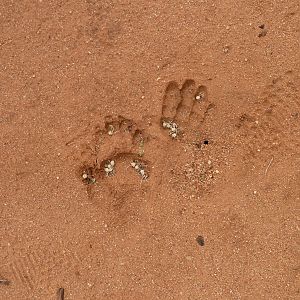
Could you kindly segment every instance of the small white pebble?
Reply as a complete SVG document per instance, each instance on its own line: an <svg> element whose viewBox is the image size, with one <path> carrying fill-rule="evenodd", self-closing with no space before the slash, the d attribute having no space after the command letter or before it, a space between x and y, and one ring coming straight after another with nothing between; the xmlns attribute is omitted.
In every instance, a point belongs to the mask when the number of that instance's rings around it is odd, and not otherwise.
<svg viewBox="0 0 300 300"><path fill-rule="evenodd" d="M111 166L114 166L115 165L115 161L113 160L111 160L110 163Z"/></svg>
<svg viewBox="0 0 300 300"><path fill-rule="evenodd" d="M85 172L82 176L83 179L87 179L88 177L88 176Z"/></svg>

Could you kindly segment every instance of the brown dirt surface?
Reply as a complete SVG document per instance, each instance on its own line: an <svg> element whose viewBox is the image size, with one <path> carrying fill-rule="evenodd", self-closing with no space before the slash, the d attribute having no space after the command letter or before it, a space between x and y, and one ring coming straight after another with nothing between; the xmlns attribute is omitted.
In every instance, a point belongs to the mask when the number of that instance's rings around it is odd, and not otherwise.
<svg viewBox="0 0 300 300"><path fill-rule="evenodd" d="M0 180L0 215L1 219L0 248L0 300L63 299L67 300L176 299L250 299L300 299L299 246L299 202L300 194L299 1L201 0L146 1L92 0L79 1L71 0L1 0L0 5Z"/></svg>

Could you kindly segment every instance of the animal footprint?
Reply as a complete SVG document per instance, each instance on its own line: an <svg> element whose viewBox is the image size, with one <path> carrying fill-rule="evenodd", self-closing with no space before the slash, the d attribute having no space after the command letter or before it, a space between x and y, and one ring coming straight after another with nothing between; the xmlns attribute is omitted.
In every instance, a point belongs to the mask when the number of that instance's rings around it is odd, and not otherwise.
<svg viewBox="0 0 300 300"><path fill-rule="evenodd" d="M80 169L80 173L84 182L88 184L94 184L98 180L108 177L116 176L117 172L120 173L120 166L123 170L123 172L128 173L128 167L132 166L134 161L139 161L139 168L137 165L134 169L139 172L132 173L135 174L140 175L141 179L146 179L148 172L148 163L141 158L143 156L144 146L146 139L142 131L138 129L137 124L131 120L121 116L115 117L109 116L105 118L105 124L104 128L97 128L94 136L95 138L94 145L91 149L88 162L83 163L85 164Z"/></svg>
<svg viewBox="0 0 300 300"><path fill-rule="evenodd" d="M201 123L203 122L208 111L213 106L208 101L207 89L204 85L197 86L194 80L189 79L185 81L181 88L179 86L176 82L172 81L167 85L163 101L162 110L161 124L163 128L168 130L169 134L172 138L176 138L179 135L187 132L187 129L192 130Z"/></svg>
<svg viewBox="0 0 300 300"><path fill-rule="evenodd" d="M94 139L85 150L82 159L82 164L79 169L78 176L86 186L87 191L90 201L96 205L100 210L103 217L103 222L111 227L116 227L123 226L129 222L139 217L142 194L146 191L148 185L146 184L150 175L150 162L146 160L144 154L145 144L148 138L144 131L134 122L121 116L114 117L106 116L104 126L96 128L93 135Z"/></svg>
<svg viewBox="0 0 300 300"><path fill-rule="evenodd" d="M110 116L106 117L104 126L96 128L94 134L94 141L90 142L83 152L81 168L78 175L87 186L87 192L93 203L98 204L103 215L108 218L104 221L114 226L118 226L136 218L141 218L142 210L142 204L148 196L152 199L154 194L159 194L164 181L171 187L178 186L177 182L190 182L193 177L192 186L199 182L199 186L203 186L203 173L206 179L211 169L211 165L206 168L201 162L197 162L197 156L194 152L199 152L199 148L194 146L197 139L195 135L200 135L200 127L213 105L208 101L207 88L203 86L197 86L194 80L186 80L180 89L177 83L172 81L167 85L163 99L161 116L145 116L140 120L134 121L121 116L115 117ZM179 138L180 143L173 143L173 139ZM189 173L185 173L188 167Z"/></svg>

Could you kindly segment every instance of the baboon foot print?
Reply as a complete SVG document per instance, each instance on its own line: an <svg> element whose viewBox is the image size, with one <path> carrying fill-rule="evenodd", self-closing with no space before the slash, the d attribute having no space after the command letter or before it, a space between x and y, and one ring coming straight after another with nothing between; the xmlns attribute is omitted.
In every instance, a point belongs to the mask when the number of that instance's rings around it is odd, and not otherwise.
<svg viewBox="0 0 300 300"><path fill-rule="evenodd" d="M148 141L145 133L137 123L120 116L115 117L109 116L105 118L105 125L95 129L93 147L94 149L89 162L83 164L79 171L79 175L81 179L86 186L88 196L92 203L101 208L103 222L109 226L115 228L126 224L130 224L139 218L141 201L145 192L148 187L148 179L150 176L150 162L145 159L144 152L145 145Z"/></svg>
<svg viewBox="0 0 300 300"><path fill-rule="evenodd" d="M135 122L120 116L114 117L110 116L106 117L104 126L96 128L93 133L93 141L85 144L85 149L90 148L91 155L82 156L80 174L80 178L86 185L89 199L100 207L105 222L113 227L137 220L143 216L143 202L147 198L160 193L162 182L173 188L190 178L200 178L204 172L201 162L197 162L198 148L194 147L194 142L199 140L200 126L204 122L209 111L213 106L208 99L206 86L197 86L194 80L186 80L181 88L174 80L167 85L163 99L162 112L159 116L145 116ZM183 136L183 143L179 142L174 144L172 139ZM176 166L175 161L180 161L180 165ZM190 170L187 178L187 168ZM179 156L179 160L174 159ZM193 172L190 171L192 165Z"/></svg>
<svg viewBox="0 0 300 300"><path fill-rule="evenodd" d="M94 184L100 179L117 175L117 173L124 173L125 177L128 172L128 168L132 169L131 173L138 176L142 179L148 179L149 173L148 162L142 159L144 152L144 145L146 141L146 138L142 130L139 130L137 124L131 120L120 116L116 117L108 116L105 119L105 123L104 128L97 128L95 134L95 145L92 156L92 163L85 163L80 170L80 172L83 182L87 184Z"/></svg>
<svg viewBox="0 0 300 300"><path fill-rule="evenodd" d="M208 100L207 88L203 85L197 86L194 80L188 79L183 84L181 89L176 81L170 81L166 88L163 100L162 109L161 126L168 131L168 133L172 138L176 138L182 134L186 134L186 129L193 130L204 121L207 114L212 105Z"/></svg>

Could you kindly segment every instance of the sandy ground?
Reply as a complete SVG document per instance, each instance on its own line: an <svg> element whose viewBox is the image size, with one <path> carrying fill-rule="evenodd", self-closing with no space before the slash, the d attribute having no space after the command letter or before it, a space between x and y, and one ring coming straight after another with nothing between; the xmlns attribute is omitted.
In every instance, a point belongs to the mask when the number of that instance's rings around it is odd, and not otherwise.
<svg viewBox="0 0 300 300"><path fill-rule="evenodd" d="M299 224L297 220L300 193L299 4L297 0L282 1L234 0L113 1L1 0L0 5L0 165L0 215L1 219L0 248L0 300L58 299L57 290L63 287L65 300L98 299L299 299ZM111 159L114 163L112 173L103 171Z"/></svg>

